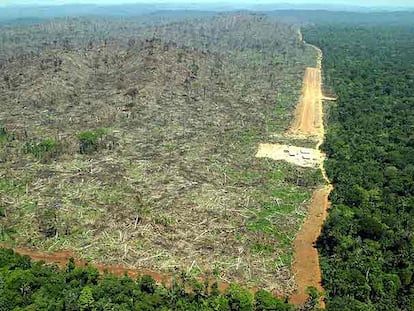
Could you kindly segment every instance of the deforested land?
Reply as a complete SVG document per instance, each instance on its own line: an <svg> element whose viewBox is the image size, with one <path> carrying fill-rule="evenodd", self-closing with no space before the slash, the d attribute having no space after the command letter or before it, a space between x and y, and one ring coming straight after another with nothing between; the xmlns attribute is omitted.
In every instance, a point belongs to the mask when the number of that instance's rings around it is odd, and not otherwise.
<svg viewBox="0 0 414 311"><path fill-rule="evenodd" d="M282 296L292 294L296 287L291 269L293 241L306 215L306 206L313 190L322 180L319 169L298 167L283 161L254 157L260 142L315 146L312 140L283 135L295 114L295 108L299 101L305 68L316 66L317 52L298 37L298 27L260 14L223 14L181 19L155 18L129 19L105 18L56 19L37 24L2 26L0 60L1 141L0 156L1 182L2 240L8 243L48 251L70 249L81 258L95 262L171 272L179 269L195 276L214 272L222 282L236 282L273 291Z"/></svg>

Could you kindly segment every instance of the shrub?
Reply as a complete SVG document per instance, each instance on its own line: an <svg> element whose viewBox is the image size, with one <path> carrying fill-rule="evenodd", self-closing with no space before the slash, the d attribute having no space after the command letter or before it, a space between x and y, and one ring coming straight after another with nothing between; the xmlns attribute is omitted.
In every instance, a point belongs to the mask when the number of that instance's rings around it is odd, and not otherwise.
<svg viewBox="0 0 414 311"><path fill-rule="evenodd" d="M23 152L27 154L32 154L35 158L39 159L43 159L47 156L54 155L56 155L58 146L57 142L52 139L49 139L49 138L39 142L28 142L24 144L23 148Z"/></svg>
<svg viewBox="0 0 414 311"><path fill-rule="evenodd" d="M228 298L230 309L236 311L252 311L253 309L253 297L251 293L246 289L240 286L232 283L226 291L226 297Z"/></svg>
<svg viewBox="0 0 414 311"><path fill-rule="evenodd" d="M108 130L104 128L100 128L98 129L89 131L85 131L78 134L77 137L78 138L80 142L80 146L79 151L81 154L89 154L94 152L98 150L99 148L100 143L103 137L107 134Z"/></svg>
<svg viewBox="0 0 414 311"><path fill-rule="evenodd" d="M255 310L260 311L290 311L295 310L293 306L286 303L285 303L279 299L274 297L268 292L264 290L259 290L255 295Z"/></svg>

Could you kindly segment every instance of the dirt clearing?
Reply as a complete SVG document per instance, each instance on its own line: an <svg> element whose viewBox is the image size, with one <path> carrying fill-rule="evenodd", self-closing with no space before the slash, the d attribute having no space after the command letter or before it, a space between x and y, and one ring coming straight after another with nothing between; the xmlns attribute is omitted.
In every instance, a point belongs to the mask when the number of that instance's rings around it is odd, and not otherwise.
<svg viewBox="0 0 414 311"><path fill-rule="evenodd" d="M269 158L275 160L281 160L303 167L318 167L321 161L323 161L323 157L320 151L316 149L304 148L293 146L278 144L260 144L257 152L256 157L261 158Z"/></svg>

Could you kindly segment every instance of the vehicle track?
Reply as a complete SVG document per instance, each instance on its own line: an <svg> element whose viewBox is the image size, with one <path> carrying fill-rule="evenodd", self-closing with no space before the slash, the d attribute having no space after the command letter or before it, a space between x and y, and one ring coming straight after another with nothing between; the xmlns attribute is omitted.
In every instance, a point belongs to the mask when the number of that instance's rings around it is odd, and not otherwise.
<svg viewBox="0 0 414 311"><path fill-rule="evenodd" d="M320 168L323 177L327 185L322 186L314 191L311 201L308 207L308 213L304 223L297 235L294 241L294 256L292 268L294 274L297 287L295 294L290 297L289 301L298 306L304 305L308 299L307 287L315 287L319 292L323 292L321 272L318 253L314 245L321 232L322 227L327 217L327 212L330 207L329 196L333 188L325 170L323 161L320 161ZM323 100L336 100L332 98L323 97L322 88L322 79L321 75L322 67L322 52L318 47L309 44L318 52L317 68L307 68L305 73L301 99L296 110L295 118L288 132L290 135L310 138L317 137L317 142L315 148L319 150L323 143L325 134L323 118ZM320 309L325 307L322 296L319 303ZM303 37L299 31L299 38Z"/></svg>

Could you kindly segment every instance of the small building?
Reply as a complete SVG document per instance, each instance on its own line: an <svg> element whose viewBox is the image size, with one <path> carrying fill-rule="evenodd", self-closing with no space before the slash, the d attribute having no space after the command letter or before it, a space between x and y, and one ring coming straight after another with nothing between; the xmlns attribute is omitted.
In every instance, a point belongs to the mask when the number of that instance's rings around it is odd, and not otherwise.
<svg viewBox="0 0 414 311"><path fill-rule="evenodd" d="M302 157L303 159L307 160L311 160L311 156L307 154L303 154Z"/></svg>
<svg viewBox="0 0 414 311"><path fill-rule="evenodd" d="M299 151L303 154L309 154L312 152L308 149L302 149Z"/></svg>

